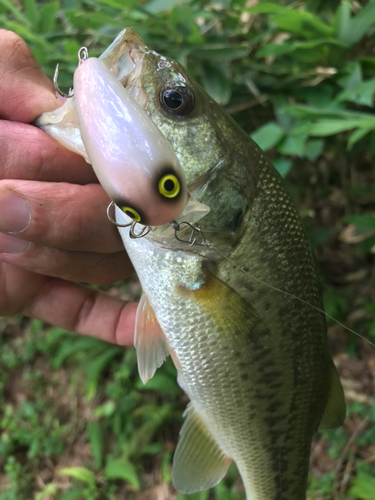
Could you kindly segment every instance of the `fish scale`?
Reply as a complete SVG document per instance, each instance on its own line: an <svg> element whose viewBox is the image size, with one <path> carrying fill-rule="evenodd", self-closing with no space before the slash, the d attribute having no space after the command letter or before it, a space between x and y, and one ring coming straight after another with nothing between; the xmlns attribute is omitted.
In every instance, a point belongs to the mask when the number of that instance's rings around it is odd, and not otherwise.
<svg viewBox="0 0 375 500"><path fill-rule="evenodd" d="M319 426L330 427L341 425L345 416L345 405L341 384L327 347L326 328L321 295L313 258L301 220L280 176L262 151L206 93L179 64L158 54L147 47L133 29L125 29L100 58L114 74L120 75L121 83L162 133L178 157L190 194L186 208L171 227L153 227L143 238L132 238L127 226L118 229L142 285L143 293L137 313L135 339L140 376L146 383L169 353L177 367L179 383L191 399L174 456L173 479L176 488L186 494L213 487L225 474L231 460L236 462L243 481L248 500L305 500L309 459L312 436ZM198 223L207 241L206 245L183 243L191 230L182 223ZM116 221L126 225L130 221L121 209L116 207ZM96 142L87 141L88 156L96 160ZM95 168L103 179L106 174L105 165L98 161ZM82 121L96 118L82 109ZM148 199L142 196L142 204L151 214L152 204L146 207ZM172 94L172 108L167 104ZM121 150L122 141L115 145ZM137 149L133 153L141 158Z"/></svg>
<svg viewBox="0 0 375 500"><path fill-rule="evenodd" d="M181 365L179 369L179 379L182 386L194 403L195 407L204 420L209 422L211 431L225 452L231 457L246 456L250 447L254 459L243 464L240 459L236 461L244 481L248 480L254 491L249 490L250 497L259 500L283 497L275 497L276 485L267 477L262 476L261 471L275 469L275 449L270 437L269 430L259 435L260 423L256 416L256 411L265 416L274 414L274 407L268 402L279 405L283 405L276 390L258 391L255 378L262 378L259 373L275 370L275 363L271 362L263 345L256 341L257 328L253 329L251 335L245 335L238 349L243 349L247 352L231 351L231 341L225 342L226 328L215 328L215 324L207 319L196 305L187 301L187 297L177 291L181 283L193 288L200 275L202 261L194 256L188 256L190 270L192 263L196 268L196 273L184 272L182 263L177 263L176 252L171 252L167 259L159 259L165 251L144 242L127 239L127 248L130 258L140 263L137 271L145 292L152 300L152 305L155 311L163 311L158 317L159 322L169 341ZM278 429L283 423L283 415L279 413L272 426L280 441L282 435ZM185 323L193 316L196 329L186 332ZM245 374L245 380L253 379L254 388L237 382L244 379ZM152 271L157 267L163 279L154 279ZM223 392L227 389L231 389L231 396L227 400L223 400ZM262 351L261 359L253 363L258 350ZM210 347L213 343L216 347L214 358ZM216 417L213 421L211 413L214 407ZM242 422L240 434L238 430L238 421ZM288 415L287 410L284 410L284 421ZM166 268L160 266L162 262L167 262ZM259 412L260 405L265 411ZM178 317L175 322L170 319ZM253 335L256 339L251 342ZM305 485L302 477L303 489Z"/></svg>

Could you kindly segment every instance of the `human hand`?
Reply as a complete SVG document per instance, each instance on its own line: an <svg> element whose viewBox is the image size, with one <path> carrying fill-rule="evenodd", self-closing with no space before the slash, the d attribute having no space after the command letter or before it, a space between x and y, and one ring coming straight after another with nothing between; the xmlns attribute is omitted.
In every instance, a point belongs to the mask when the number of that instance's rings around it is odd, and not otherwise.
<svg viewBox="0 0 375 500"><path fill-rule="evenodd" d="M76 282L105 285L125 278L134 272L116 228L108 221L106 213L109 199L97 181L92 169L81 157L65 149L44 132L29 124L40 115L61 105L55 97L53 84L42 71L27 44L17 34L0 29L0 86L2 97L0 101L0 315L23 314L80 333L123 345L132 344L136 309L137 305L113 298L103 292L80 285Z"/></svg>

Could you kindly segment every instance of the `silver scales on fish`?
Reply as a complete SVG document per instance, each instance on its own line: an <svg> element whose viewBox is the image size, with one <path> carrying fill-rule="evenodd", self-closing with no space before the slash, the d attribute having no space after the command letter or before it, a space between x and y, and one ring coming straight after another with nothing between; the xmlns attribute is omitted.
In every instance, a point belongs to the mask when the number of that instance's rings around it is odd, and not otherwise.
<svg viewBox="0 0 375 500"><path fill-rule="evenodd" d="M116 225L141 282L143 293L137 312L135 338L140 376L145 383L170 354L177 369L179 383L190 399L173 462L173 482L180 492L191 493L212 487L224 476L231 461L236 463L242 478L248 500L305 500L311 440L317 428L341 426L345 416L345 403L340 381L328 350L321 293L312 256L301 221L281 178L262 151L178 63L162 56L147 47L132 28L124 29L99 59L89 58L85 48L79 52L79 64L74 76L74 91L60 109L41 115L36 124L64 145L82 155L91 163L100 182L112 201L107 214Z"/></svg>

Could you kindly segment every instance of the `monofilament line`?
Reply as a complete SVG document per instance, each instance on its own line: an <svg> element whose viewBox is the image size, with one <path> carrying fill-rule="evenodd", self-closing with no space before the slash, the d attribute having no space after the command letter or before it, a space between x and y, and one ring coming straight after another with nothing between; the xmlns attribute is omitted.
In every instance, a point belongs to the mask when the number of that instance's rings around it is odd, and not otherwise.
<svg viewBox="0 0 375 500"><path fill-rule="evenodd" d="M343 324L331 315L322 309L295 295L271 285L260 279L254 276L250 273L237 264L231 259L228 257L214 245L207 241L206 242L206 246L215 250L234 266L242 272L261 284L270 288L277 292L281 293L301 302L302 303L316 310L332 320L337 324L342 327L346 330L356 335L363 340L375 348L375 344L365 337L359 333Z"/></svg>

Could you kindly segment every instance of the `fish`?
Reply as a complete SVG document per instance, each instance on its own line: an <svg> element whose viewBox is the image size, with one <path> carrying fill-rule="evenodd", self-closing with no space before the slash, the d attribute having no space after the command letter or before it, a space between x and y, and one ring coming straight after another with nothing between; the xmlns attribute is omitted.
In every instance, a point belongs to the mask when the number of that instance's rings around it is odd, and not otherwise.
<svg viewBox="0 0 375 500"><path fill-rule="evenodd" d="M187 494L213 487L224 477L230 463L236 462L248 500L305 500L312 437L319 428L332 428L342 425L346 411L343 388L328 348L321 289L312 252L299 214L280 176L264 153L205 91L180 64L149 49L134 29L126 27L102 56L103 61L161 132L177 155L185 176L190 197L210 210L184 210L175 223L153 228L143 238L130 238L129 227L119 227L119 232L142 285L143 293L137 310L135 340L140 378L146 383L169 354L177 369L179 384L190 398L173 460L173 481L177 490ZM125 225L127 215L116 206L116 221Z"/></svg>
<svg viewBox="0 0 375 500"><path fill-rule="evenodd" d="M74 74L75 96L68 99L65 105L51 112L44 113L35 123L54 137L56 128L59 140L66 146L84 156L92 166L101 184L111 200L125 212L128 217L134 221L153 226L162 226L175 219L182 213L188 202L188 195L186 181L183 171L175 152L154 123L147 115L100 59L91 57L81 61Z"/></svg>

